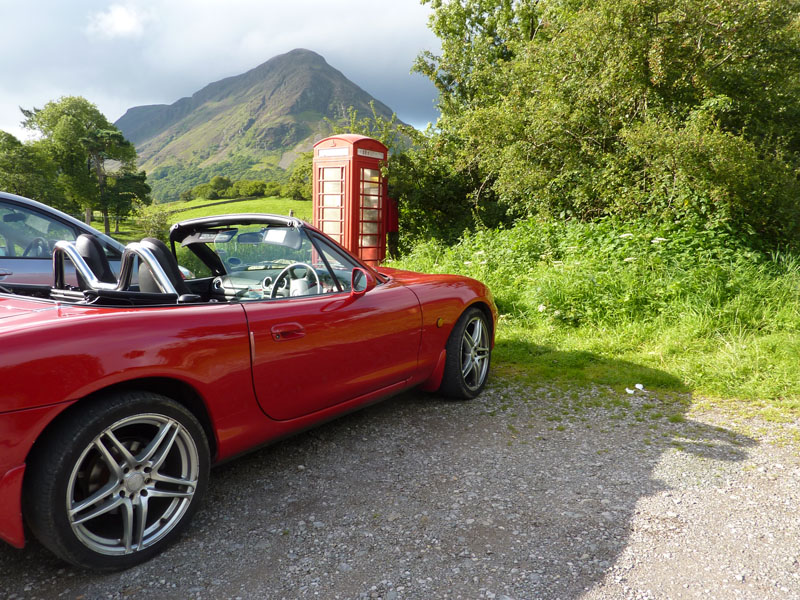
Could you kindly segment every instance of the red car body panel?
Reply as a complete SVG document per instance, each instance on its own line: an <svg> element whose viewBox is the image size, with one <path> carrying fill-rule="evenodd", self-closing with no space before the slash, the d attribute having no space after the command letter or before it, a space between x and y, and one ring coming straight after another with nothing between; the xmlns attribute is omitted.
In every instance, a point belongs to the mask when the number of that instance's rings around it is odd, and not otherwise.
<svg viewBox="0 0 800 600"><path fill-rule="evenodd" d="M252 303L244 306L253 336L253 376L259 402L267 415L277 420L293 419L408 380L416 373L420 338L421 313L417 297L406 287L394 282L388 282L362 297L353 297L343 294L326 297L293 298L281 303Z"/></svg>
<svg viewBox="0 0 800 600"><path fill-rule="evenodd" d="M20 548L24 543L20 506L26 457L35 442L65 409L92 395L115 386L168 385L188 392L199 402L217 463L416 385L437 389L442 376L444 349L453 326L467 306L478 303L496 323L496 310L488 289L478 281L456 276L426 275L381 268L387 280L361 296L344 293L286 299L279 302L227 303L129 307L95 307L5 295L0 295L0 501L0 538Z"/></svg>

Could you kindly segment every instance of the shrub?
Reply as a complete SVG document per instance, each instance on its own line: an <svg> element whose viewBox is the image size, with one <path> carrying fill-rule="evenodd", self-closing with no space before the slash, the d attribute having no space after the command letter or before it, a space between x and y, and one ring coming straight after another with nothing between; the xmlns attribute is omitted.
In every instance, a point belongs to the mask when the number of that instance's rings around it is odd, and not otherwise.
<svg viewBox="0 0 800 600"><path fill-rule="evenodd" d="M163 205L152 204L148 206L142 204L138 204L133 213L134 219L138 226L144 233L146 237L154 237L166 242L168 239L170 225L171 225L169 213Z"/></svg>

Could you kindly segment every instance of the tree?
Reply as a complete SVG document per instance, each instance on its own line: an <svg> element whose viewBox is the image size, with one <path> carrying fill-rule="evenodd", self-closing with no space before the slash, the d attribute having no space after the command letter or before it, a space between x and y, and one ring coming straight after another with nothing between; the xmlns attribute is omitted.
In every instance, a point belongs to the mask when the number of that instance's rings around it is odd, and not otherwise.
<svg viewBox="0 0 800 600"><path fill-rule="evenodd" d="M102 211L105 231L106 235L110 232L109 215L109 209L117 202L116 208L126 205L118 203L119 197L111 199L106 181L107 177L105 165L107 159L120 161L124 169L130 173L126 176L130 177L134 167L136 155L133 145L125 139L121 132L115 129L99 129L88 131L86 136L79 140L88 155L89 165L94 171L98 186L98 203ZM142 173L142 183L145 177ZM145 195L149 194L149 189Z"/></svg>
<svg viewBox="0 0 800 600"><path fill-rule="evenodd" d="M228 191L231 186L231 181L229 178L222 176L214 176L209 183L210 188L215 191L218 197L226 197Z"/></svg>
<svg viewBox="0 0 800 600"><path fill-rule="evenodd" d="M41 142L53 158L59 169L59 180L68 198L84 208L87 223L91 222L92 211L97 207L103 212L105 232L109 234L109 201L106 183L106 161L118 161L124 169L131 170L135 168L136 153L134 148L95 106L82 97L63 97L59 100L49 102L41 109L23 110L25 127L38 132L42 137Z"/></svg>
<svg viewBox="0 0 800 600"><path fill-rule="evenodd" d="M151 190L146 181L146 175L144 171L137 172L133 170L122 170L107 176L107 203L108 211L114 216L115 224L115 233L119 233L119 222L137 208L141 206L149 206L152 202L150 195Z"/></svg>
<svg viewBox="0 0 800 600"><path fill-rule="evenodd" d="M312 166L313 152L303 152L294 162L287 186L286 193L290 198L297 200L311 200L312 194Z"/></svg>
<svg viewBox="0 0 800 600"><path fill-rule="evenodd" d="M432 0L431 28L442 38L442 55L423 54L416 68L431 77L440 89L441 132L452 139L453 162L460 171L477 170L480 183L517 215L541 214L555 218L593 219L609 215L667 220L698 219L710 227L724 226L744 236L754 232L761 244L791 243L800 231L797 172L800 167L800 8L799 0L501 0Z"/></svg>
<svg viewBox="0 0 800 600"><path fill-rule="evenodd" d="M37 143L24 144L12 135L0 130L0 189L12 193L32 198L69 212L73 211L76 207L67 201L58 183L58 176L56 166L50 159L42 145Z"/></svg>
<svg viewBox="0 0 800 600"><path fill-rule="evenodd" d="M496 69L501 65L514 59L520 42L533 40L541 26L539 0L421 0L434 10L429 19L429 28L441 39L442 52L440 56L427 51L420 54L414 64L414 70L428 76L439 90L439 107L444 119L479 105L491 104L502 96L503 90L496 77Z"/></svg>

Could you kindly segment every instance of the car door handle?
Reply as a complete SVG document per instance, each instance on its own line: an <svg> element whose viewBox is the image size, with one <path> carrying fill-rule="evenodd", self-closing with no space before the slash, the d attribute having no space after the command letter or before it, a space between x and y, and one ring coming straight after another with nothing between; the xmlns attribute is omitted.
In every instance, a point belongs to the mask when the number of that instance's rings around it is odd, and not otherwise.
<svg viewBox="0 0 800 600"><path fill-rule="evenodd" d="M271 332L272 336L275 341L286 341L299 338L305 336L305 329L298 323L293 322L291 323L285 323L276 325L271 328Z"/></svg>
<svg viewBox="0 0 800 600"><path fill-rule="evenodd" d="M0 268L0 279L10 275L13 275L13 272L3 268Z"/></svg>

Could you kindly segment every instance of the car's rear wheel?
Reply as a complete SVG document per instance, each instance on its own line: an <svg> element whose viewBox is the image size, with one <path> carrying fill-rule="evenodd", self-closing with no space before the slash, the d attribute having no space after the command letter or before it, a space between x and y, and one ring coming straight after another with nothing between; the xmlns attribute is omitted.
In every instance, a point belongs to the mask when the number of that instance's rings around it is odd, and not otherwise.
<svg viewBox="0 0 800 600"><path fill-rule="evenodd" d="M452 330L446 346L446 362L439 393L447 397L458 399L470 399L476 397L483 389L488 378L491 355L491 328L485 313L477 307L471 307L463 313Z"/></svg>
<svg viewBox="0 0 800 600"><path fill-rule="evenodd" d="M172 400L154 393L129 391L98 399L69 413L34 451L29 459L25 487L25 518L31 529L41 543L63 559L81 567L109 570L126 568L147 560L171 542L187 524L203 496L208 481L209 447L202 426L186 408Z"/></svg>

